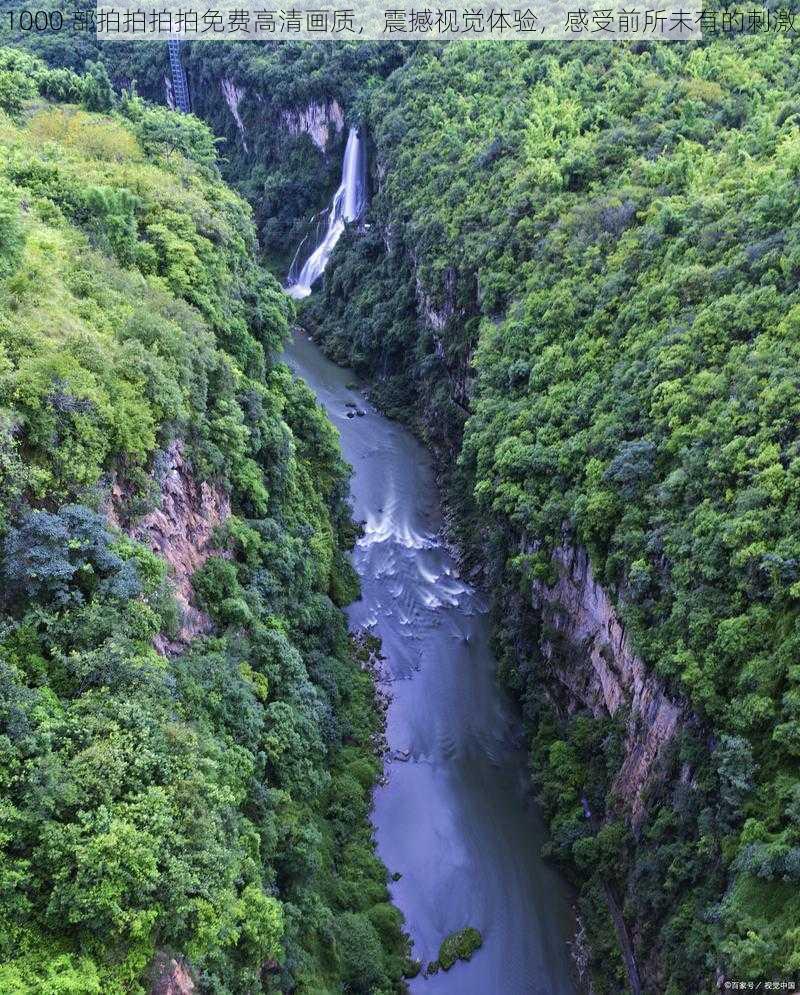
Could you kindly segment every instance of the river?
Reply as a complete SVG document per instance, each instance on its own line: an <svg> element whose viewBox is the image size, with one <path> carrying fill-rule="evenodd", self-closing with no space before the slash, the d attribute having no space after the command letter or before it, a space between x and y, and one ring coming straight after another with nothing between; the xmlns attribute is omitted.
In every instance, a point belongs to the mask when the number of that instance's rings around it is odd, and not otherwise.
<svg viewBox="0 0 800 995"><path fill-rule="evenodd" d="M404 914L415 957L425 962L436 958L443 937L468 925L481 930L485 944L470 960L426 979L421 975L409 983L411 992L429 995L575 995L569 945L574 930L568 887L539 855L546 831L531 799L518 713L495 677L495 664L488 645L489 626L484 596L460 576L457 563L443 543L441 510L430 455L404 427L383 417L349 386L358 378L328 361L305 335L298 333L287 350L287 361L311 387L340 432L344 456L354 468L352 487L355 518L366 522L365 533L355 549L354 562L362 583L362 598L348 609L352 627L369 626L382 640L388 690L392 697L386 718L391 760L386 764L387 783L375 790L373 819L379 853L390 872L402 874L391 886L392 899ZM366 413L348 418L347 401Z"/></svg>

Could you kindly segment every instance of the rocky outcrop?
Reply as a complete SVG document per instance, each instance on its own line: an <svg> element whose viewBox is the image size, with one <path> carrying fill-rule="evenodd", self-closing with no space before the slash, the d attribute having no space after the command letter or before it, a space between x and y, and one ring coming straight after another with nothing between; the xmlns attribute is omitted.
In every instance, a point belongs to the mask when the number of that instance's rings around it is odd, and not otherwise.
<svg viewBox="0 0 800 995"><path fill-rule="evenodd" d="M181 440L174 440L164 454L159 473L161 485L161 505L124 530L131 536L146 545L168 562L170 578L176 598L182 611L182 621L177 644L159 640L157 647L160 651L177 652L192 638L211 629L210 619L193 604L191 578L214 550L212 537L215 529L231 516L230 497L218 486L196 481L185 458ZM112 524L122 527L119 510L123 502L122 488L115 484L107 514Z"/></svg>
<svg viewBox="0 0 800 995"><path fill-rule="evenodd" d="M196 986L188 966L184 959L161 952L156 955L150 970L151 985L149 995L193 995L197 991Z"/></svg>
<svg viewBox="0 0 800 995"><path fill-rule="evenodd" d="M223 95L241 136L244 149L247 153L248 148L245 136L245 129L239 111L239 106L241 101L245 95L245 90L236 86L233 81L227 78L220 79L220 85Z"/></svg>
<svg viewBox="0 0 800 995"><path fill-rule="evenodd" d="M415 276L415 292L418 313L429 328L435 332L442 332L455 315L456 270L451 266L445 270L443 278L442 301L440 306L435 305L432 297L425 287L419 273L419 261L415 250L411 249L410 256Z"/></svg>
<svg viewBox="0 0 800 995"><path fill-rule="evenodd" d="M462 349L457 352L448 354L445 348L446 331L449 324L454 321L463 321L465 316L456 309L456 270L450 266L444 271L441 304L435 304L432 297L426 290L418 272L416 254L412 252L411 257L415 275L415 291L418 313L427 327L431 330L436 357L444 363L451 381L451 397L464 411L468 411L475 383L471 349Z"/></svg>
<svg viewBox="0 0 800 995"><path fill-rule="evenodd" d="M634 652L619 616L608 595L594 577L586 551L565 545L557 550L552 557L559 577L552 587L536 581L533 586L534 607L540 612L543 623L542 649L553 664L557 678L567 689L571 698L597 715L615 715L622 706L628 708L627 733L624 760L613 784L614 793L629 812L633 827L639 826L644 814L645 788L686 715L684 707L668 695L655 675L648 672L643 662Z"/></svg>
<svg viewBox="0 0 800 995"><path fill-rule="evenodd" d="M434 306L431 299L424 289L418 274L415 282L418 311L429 328L435 332L442 332L454 315L454 309L451 300L447 299L441 309ZM441 341L437 337L437 342Z"/></svg>
<svg viewBox="0 0 800 995"><path fill-rule="evenodd" d="M344 114L341 107L335 99L324 102L311 102L304 108L282 111L280 118L281 124L292 135L307 134L322 153L326 151L333 132L337 135L341 133L344 127Z"/></svg>

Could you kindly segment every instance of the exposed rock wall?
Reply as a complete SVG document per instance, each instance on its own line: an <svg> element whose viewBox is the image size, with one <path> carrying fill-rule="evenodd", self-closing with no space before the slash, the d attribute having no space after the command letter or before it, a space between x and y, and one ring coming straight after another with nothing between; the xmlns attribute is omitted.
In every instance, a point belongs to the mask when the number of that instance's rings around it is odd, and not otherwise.
<svg viewBox="0 0 800 995"><path fill-rule="evenodd" d="M211 630L210 618L193 604L191 578L194 572L202 566L214 550L212 540L214 530L231 516L230 499L221 488L195 480L186 461L181 440L174 440L165 453L165 463L162 473L162 494L160 507L146 515L126 530L131 537L140 541L166 560L169 566L169 574L182 614L182 622L176 645L161 641L157 647L162 651L176 651L195 636ZM118 512L122 496L120 487L114 487L108 515L113 524L121 525Z"/></svg>
<svg viewBox="0 0 800 995"><path fill-rule="evenodd" d="M154 960L150 972L151 980L150 995L193 995L197 990L189 968L183 958L175 958L161 951Z"/></svg>
<svg viewBox="0 0 800 995"><path fill-rule="evenodd" d="M455 272L449 267L445 275L445 299L441 308L435 307L426 291L418 274L416 276L415 285L418 310L427 325L435 332L442 332L455 315L455 308L453 298L455 283ZM441 342L437 337L437 342L441 348Z"/></svg>
<svg viewBox="0 0 800 995"><path fill-rule="evenodd" d="M418 314L431 332L435 347L435 355L445 364L451 384L451 397L466 413L469 409L469 404L475 384L475 380L470 350L466 348L459 350L454 354L448 354L445 348L448 326L454 322L459 323L465 321L465 314L456 308L456 287L457 275L454 267L448 267L444 273L440 305L435 304L432 295L428 293L418 272L416 254L412 251L411 258L415 274L415 292Z"/></svg>
<svg viewBox="0 0 800 995"><path fill-rule="evenodd" d="M333 132L337 135L344 129L344 112L335 99L324 102L311 102L304 108L282 111L280 118L281 124L292 136L306 133L322 152L326 151Z"/></svg>
<svg viewBox="0 0 800 995"><path fill-rule="evenodd" d="M563 545L552 557L559 577L552 587L536 581L533 586L533 602L544 623L542 650L553 662L558 678L575 701L599 716L605 712L614 716L623 705L629 709L624 761L614 781L613 790L629 813L635 828L644 816L644 790L678 729L687 716L684 706L670 698L655 675L648 672L643 662L634 652L619 616L608 595L594 577L586 551Z"/></svg>
<svg viewBox="0 0 800 995"><path fill-rule="evenodd" d="M241 101L245 95L245 90L236 86L233 81L227 78L220 79L220 86L227 105L233 117L239 132L241 136L244 149L246 153L248 150L245 134L245 129L239 111L239 106Z"/></svg>

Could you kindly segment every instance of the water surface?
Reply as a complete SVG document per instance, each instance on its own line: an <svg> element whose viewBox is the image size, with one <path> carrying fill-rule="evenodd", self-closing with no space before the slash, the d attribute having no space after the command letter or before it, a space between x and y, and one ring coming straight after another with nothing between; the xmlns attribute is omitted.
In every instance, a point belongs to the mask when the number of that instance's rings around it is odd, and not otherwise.
<svg viewBox="0 0 800 995"><path fill-rule="evenodd" d="M307 337L298 333L288 350L287 360L315 392L341 434L342 450L355 470L352 485L355 518L366 521L365 534L355 549L354 562L362 581L362 599L348 610L353 627L368 626L382 638L387 686L392 698L387 717L387 737L393 757L387 765L388 782L376 790L373 816L379 853L388 869L403 876L391 886L393 900L404 913L415 956L425 962L436 958L442 938L467 924L480 929L485 943L469 963L459 962L448 972L410 982L411 992L427 995L575 995L568 942L574 930L566 884L538 855L545 836L542 821L531 802L518 714L495 678L495 663L489 649L485 598L465 580L441 539L442 519L430 456L404 427L383 417L347 384L355 380L353 374L330 363ZM348 418L348 401L366 414Z"/></svg>

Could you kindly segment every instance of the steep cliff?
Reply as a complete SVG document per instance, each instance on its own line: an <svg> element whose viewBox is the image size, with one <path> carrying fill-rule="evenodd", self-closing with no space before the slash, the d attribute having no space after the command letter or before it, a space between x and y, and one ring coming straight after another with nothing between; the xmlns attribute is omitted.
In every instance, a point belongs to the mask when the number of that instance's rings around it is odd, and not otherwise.
<svg viewBox="0 0 800 995"><path fill-rule="evenodd" d="M341 134L344 127L344 112L335 98L321 102L312 101L304 107L281 111L280 119L282 126L293 136L307 134L320 152L326 152L332 138Z"/></svg>
<svg viewBox="0 0 800 995"><path fill-rule="evenodd" d="M159 463L157 484L159 491L158 506L126 528L126 533L159 555L169 565L168 578L181 612L180 626L175 640L168 640L160 635L156 638L156 647L165 652L180 652L195 636L212 630L209 615L196 607L191 583L194 573L201 568L210 555L225 556L229 554L215 548L213 541L215 530L229 519L231 514L230 496L218 485L196 480L186 460L183 442L174 439L166 449ZM121 527L120 510L123 494L118 484L113 490L108 514L111 523Z"/></svg>
<svg viewBox="0 0 800 995"><path fill-rule="evenodd" d="M220 88L224 98L240 134L243 147L246 154L249 150L247 145L245 130L239 111L240 104L246 93L245 89L237 87L229 78L224 78L220 80Z"/></svg>
<svg viewBox="0 0 800 995"><path fill-rule="evenodd" d="M632 649L628 635L608 594L595 579L586 550L564 545L555 551L552 560L558 578L552 585L539 580L532 583L531 604L542 621L541 652L552 667L553 674L567 693L561 696L568 711L586 708L595 716L615 716L622 709L626 718L626 733L622 763L614 776L611 790L638 830L645 815L646 791L651 778L663 775L667 750L687 716L686 706L673 700L655 675L649 671Z"/></svg>

